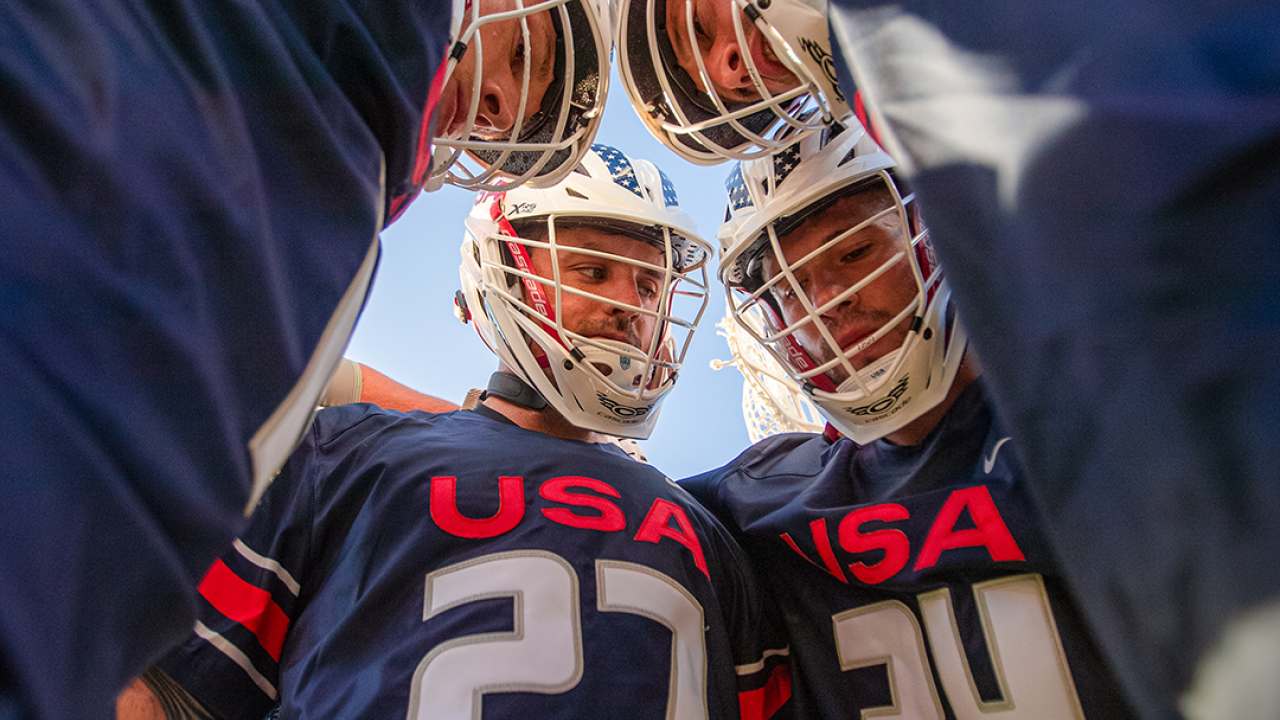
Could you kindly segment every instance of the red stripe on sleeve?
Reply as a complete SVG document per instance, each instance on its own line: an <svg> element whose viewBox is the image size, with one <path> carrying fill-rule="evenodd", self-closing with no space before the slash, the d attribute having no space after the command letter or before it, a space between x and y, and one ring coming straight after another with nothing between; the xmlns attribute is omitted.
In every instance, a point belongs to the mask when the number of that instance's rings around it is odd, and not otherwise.
<svg viewBox="0 0 1280 720"><path fill-rule="evenodd" d="M773 669L765 686L754 690L739 692L740 710L742 720L767 720L791 697L791 683L789 666L784 664Z"/></svg>
<svg viewBox="0 0 1280 720"><path fill-rule="evenodd" d="M280 653L290 622L282 609L273 601L270 593L243 580L221 561L217 559L199 585L199 591L213 606L216 610L228 618L243 625L257 637L260 644L274 660L279 661Z"/></svg>

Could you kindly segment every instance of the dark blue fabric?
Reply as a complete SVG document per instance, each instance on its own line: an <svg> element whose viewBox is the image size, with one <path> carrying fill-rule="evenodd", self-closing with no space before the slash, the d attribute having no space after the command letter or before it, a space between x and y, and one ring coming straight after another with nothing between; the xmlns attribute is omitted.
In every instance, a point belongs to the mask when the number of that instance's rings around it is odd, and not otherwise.
<svg viewBox="0 0 1280 720"><path fill-rule="evenodd" d="M943 682L934 644L963 646L970 679L984 702L1011 701L1020 713L1035 717L1069 717L1062 704L1052 713L1032 705L1050 685L1078 696L1085 718L1133 718L1064 581L1017 463L1018 449L995 420L978 382L966 389L935 430L918 446L893 446L881 440L861 447L843 438L832 444L820 435L788 434L763 439L727 465L680 483L739 533L763 583L774 591L790 636L796 712L807 717L858 719L871 708L896 706L904 717L933 717L934 708L950 719L957 703L974 704L967 680ZM1070 675L1065 677L1061 663L1039 662L1030 676L1017 673L1031 667L1023 644L1036 631L1058 635L1056 645ZM985 610L979 594L1012 582L1024 590L1019 614L999 606ZM954 612L955 629L923 617L922 602L944 591ZM855 639L841 646L832 631L838 620L872 618ZM1027 602L1051 612L1052 621L1025 612ZM902 632L905 612L916 636ZM992 633L1007 632L998 646ZM911 657L913 646L928 658ZM1002 689L998 676L1011 683Z"/></svg>
<svg viewBox="0 0 1280 720"><path fill-rule="evenodd" d="M913 178L936 245L997 405L1011 429L1066 569L1111 660L1146 718L1177 717L1176 701L1227 623L1251 606L1280 599L1280 379L1273 360L1280 355L1280 73L1280 9L1272 2L1081 2L1045 4L992 0L976 2L832 0L831 31L841 43L843 81L859 83L916 169ZM1002 140L1025 132L1039 137L1018 151Z"/></svg>
<svg viewBox="0 0 1280 720"><path fill-rule="evenodd" d="M119 0L18 0L0 5L0 376L4 384L0 418L0 718L106 718L122 685L191 628L195 582L241 527L251 479L247 442L292 388L374 239L390 196L408 190L429 84L444 53L450 9L446 1L353 0L234 2ZM387 195L380 185L385 154Z"/></svg>
<svg viewBox="0 0 1280 720"><path fill-rule="evenodd" d="M617 447L557 439L465 411L439 415L385 411L367 404L321 410L311 431L263 498L241 540L253 552L279 563L301 587L296 594L275 574L232 550L221 561L246 584L266 591L287 619L289 631L277 660L261 634L217 611L222 602L201 602L200 620L237 649L278 693L282 716L306 718L419 717L409 709L420 664L441 651L434 667L465 695L483 686L485 718L664 718L677 659L683 672L705 671L706 697L691 698L714 718L739 718L737 694L742 688L734 667L758 663L766 675L773 665L761 662L764 649L783 642L740 547L711 515L653 467L633 461ZM534 689L512 682L505 659L523 646L516 637L484 638L481 633L513 633L514 596L531 608L541 601L537 577L522 570L496 570L500 559L530 560L554 556L574 582L577 602L549 608L518 630L531 644L545 641L544 628L560 624L579 633L582 675L568 687ZM272 695L219 648L195 635L163 660L160 667L224 720L258 720L272 707ZM662 588L688 598L669 607L691 613L693 636L676 645L664 615L606 607L598 572L602 564L627 564ZM425 618L424 580L452 577L470 563L484 576L501 575L504 584L479 598L474 577L461 581L469 591L456 606ZM502 528L466 536L448 517L453 508L466 519L511 518ZM642 528L664 518L660 525L677 534L694 533L699 552L671 536L650 537ZM454 501L437 498L432 488L444 478L457 479ZM690 667L686 647L705 640L705 667ZM500 501L500 478L517 478L521 491ZM457 659L469 649L492 654L479 665ZM554 489L565 478L572 504ZM553 655L537 645L539 662L551 662ZM660 511L674 506L685 523ZM212 600L224 596L212 589L203 594Z"/></svg>

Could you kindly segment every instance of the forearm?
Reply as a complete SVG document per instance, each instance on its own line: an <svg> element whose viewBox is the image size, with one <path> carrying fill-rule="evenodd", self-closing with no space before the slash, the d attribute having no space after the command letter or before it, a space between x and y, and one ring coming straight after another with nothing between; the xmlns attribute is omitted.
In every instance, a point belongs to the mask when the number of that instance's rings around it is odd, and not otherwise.
<svg viewBox="0 0 1280 720"><path fill-rule="evenodd" d="M383 408L402 411L419 410L436 413L449 412L459 409L458 404L419 392L399 383L367 366L360 365L363 377L361 401L373 403Z"/></svg>
<svg viewBox="0 0 1280 720"><path fill-rule="evenodd" d="M356 402L369 402L387 409L403 411L420 410L437 413L460 409L457 404L416 391L366 366L344 358L323 397L321 404L326 407Z"/></svg>

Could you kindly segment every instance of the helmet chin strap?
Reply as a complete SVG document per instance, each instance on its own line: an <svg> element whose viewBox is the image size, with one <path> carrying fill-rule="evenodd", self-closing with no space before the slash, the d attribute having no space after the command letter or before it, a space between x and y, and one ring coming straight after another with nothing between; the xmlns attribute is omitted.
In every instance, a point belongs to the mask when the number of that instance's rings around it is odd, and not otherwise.
<svg viewBox="0 0 1280 720"><path fill-rule="evenodd" d="M485 391L479 396L482 401L491 395L534 411L540 411L548 407L548 403L538 391L514 374L499 371L492 374Z"/></svg>

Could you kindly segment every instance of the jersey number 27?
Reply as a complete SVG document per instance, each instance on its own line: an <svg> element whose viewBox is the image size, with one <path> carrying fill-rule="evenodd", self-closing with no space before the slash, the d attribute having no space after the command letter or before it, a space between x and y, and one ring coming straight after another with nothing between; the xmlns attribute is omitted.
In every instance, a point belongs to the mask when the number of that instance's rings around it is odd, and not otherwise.
<svg viewBox="0 0 1280 720"><path fill-rule="evenodd" d="M426 578L424 621L453 607L488 598L509 597L514 600L514 631L468 635L440 644L421 660L415 673L407 720L477 718L484 693L526 691L553 695L575 688L584 673L578 576L574 568L562 558L549 552L531 550L490 554L431 573ZM596 560L597 611L633 613L664 624L672 632L673 658L667 716L676 720L706 720L704 612L697 600L671 578L645 566L617 561Z"/></svg>

